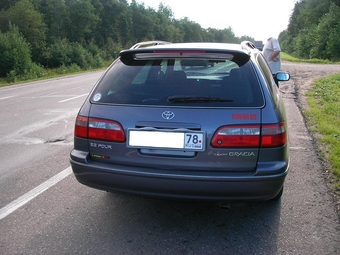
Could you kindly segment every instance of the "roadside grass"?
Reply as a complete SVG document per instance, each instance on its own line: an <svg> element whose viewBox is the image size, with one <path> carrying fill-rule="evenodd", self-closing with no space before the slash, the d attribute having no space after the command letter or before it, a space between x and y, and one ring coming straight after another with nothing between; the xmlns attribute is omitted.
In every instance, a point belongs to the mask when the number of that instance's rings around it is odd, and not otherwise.
<svg viewBox="0 0 340 255"><path fill-rule="evenodd" d="M323 64L340 64L340 62L333 62L329 60L317 59L300 59L292 56L286 53L282 52L281 53L281 59L284 61L294 62L301 63L306 63Z"/></svg>
<svg viewBox="0 0 340 255"><path fill-rule="evenodd" d="M306 118L307 125L314 134L320 145L321 159L329 162L329 171L333 173L336 178L335 183L335 188L340 190L340 71L339 74L335 74L328 77L315 80L306 94L308 104L310 108L304 111Z"/></svg>
<svg viewBox="0 0 340 255"><path fill-rule="evenodd" d="M67 66L62 66L58 68L50 69L44 69L43 73L39 74L39 77L29 77L21 76L23 77L0 78L0 87L8 86L21 83L25 83L34 81L43 80L65 76L70 75L88 72L92 71L103 70L107 68L112 62L113 61L105 61L102 67L98 68L81 69L80 67L74 64L75 65Z"/></svg>

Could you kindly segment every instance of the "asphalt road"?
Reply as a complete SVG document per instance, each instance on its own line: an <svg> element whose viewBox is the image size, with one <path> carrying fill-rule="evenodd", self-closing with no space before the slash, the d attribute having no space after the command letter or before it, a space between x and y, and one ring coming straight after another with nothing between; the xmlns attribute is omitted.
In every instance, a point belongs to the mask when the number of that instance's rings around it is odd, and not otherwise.
<svg viewBox="0 0 340 255"><path fill-rule="evenodd" d="M114 194L92 189L79 184L71 173L68 159L71 148L74 120L79 108L101 73L99 72L0 88L0 230L0 254L340 254L340 225L335 199L328 190L325 174L314 147L313 141L305 125L300 109L306 106L303 93L312 79L334 72L340 72L340 66L300 65L284 63L283 68L291 72L292 80L281 85L281 92L285 101L288 117L291 163L282 200L277 202L234 204L228 209L221 209L218 203L159 200Z"/></svg>

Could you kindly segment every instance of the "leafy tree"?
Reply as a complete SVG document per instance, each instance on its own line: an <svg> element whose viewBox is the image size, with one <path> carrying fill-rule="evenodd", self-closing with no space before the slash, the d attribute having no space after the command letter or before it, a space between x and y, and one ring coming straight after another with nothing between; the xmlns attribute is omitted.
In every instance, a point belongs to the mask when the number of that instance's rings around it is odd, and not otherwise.
<svg viewBox="0 0 340 255"><path fill-rule="evenodd" d="M39 56L43 48L44 50L46 39L46 26L44 22L42 16L34 7L32 3L28 0L20 0L13 6L8 9L5 13L5 17L2 19L1 28L2 31L9 31L9 23L10 23L18 27L20 31L31 46L34 60L39 62Z"/></svg>
<svg viewBox="0 0 340 255"><path fill-rule="evenodd" d="M311 51L311 56L318 58L334 60L340 60L340 42L339 38L340 30L340 8L334 4L332 4L329 9L329 13L325 14L321 19L319 24L316 30L316 38L313 47Z"/></svg>
<svg viewBox="0 0 340 255"><path fill-rule="evenodd" d="M286 36L280 39L281 45L283 50L298 57L309 58L309 57L327 59L334 59L338 57L337 45L339 32L337 30L337 22L339 19L336 15L334 9L340 6L340 0L325 0L321 1L317 0L302 0L296 2L294 8L293 12L290 18ZM334 14L329 14L332 8Z"/></svg>
<svg viewBox="0 0 340 255"><path fill-rule="evenodd" d="M65 23L66 26L65 31L66 29L67 38L72 42L76 42L89 41L91 32L95 28L96 24L99 20L99 17L95 15L95 10L90 0L67 0L65 2L68 7L69 17Z"/></svg>
<svg viewBox="0 0 340 255"><path fill-rule="evenodd" d="M287 29L290 36L296 36L303 27L303 23L299 20L301 19L300 16L301 11L305 3L305 1L297 1L295 4L292 15L290 17L288 27Z"/></svg>
<svg viewBox="0 0 340 255"><path fill-rule="evenodd" d="M102 20L101 17L101 13L103 12L104 6L101 1L102 0L91 0L91 4L93 5L94 9L94 14L97 18L97 21L94 27L91 27L90 40L95 43L97 43L98 46L102 46L103 45L103 41L100 33Z"/></svg>
<svg viewBox="0 0 340 255"><path fill-rule="evenodd" d="M211 38L207 38L205 41L215 42L230 43L237 43L241 42L241 39L237 39L231 27L227 28L229 29L226 28L222 30L220 30L212 28L208 28L207 30L210 37Z"/></svg>
<svg viewBox="0 0 340 255"><path fill-rule="evenodd" d="M117 1L107 1L101 0L102 5L103 7L99 13L99 17L100 21L97 23L97 27L95 29L95 34L94 38L96 42L100 47L104 47L111 40L113 40L124 45L131 39L132 15L131 9L124 3Z"/></svg>
<svg viewBox="0 0 340 255"><path fill-rule="evenodd" d="M135 0L132 0L132 2L130 6L131 7L132 15L132 40L133 38L135 43L136 42L147 40L152 40L156 38L154 38L155 24L153 18L151 14L152 9L151 8L147 9L145 8L144 4L137 4Z"/></svg>
<svg viewBox="0 0 340 255"><path fill-rule="evenodd" d="M117 12L115 25L115 29L117 33L119 39L118 42L119 42L123 45L127 45L131 39L132 35L131 35L133 24L132 17L132 13L130 9L126 5L123 0L123 3L120 3L116 11Z"/></svg>
<svg viewBox="0 0 340 255"><path fill-rule="evenodd" d="M175 25L171 23L169 25L164 27L164 31L160 35L156 37L156 39L163 40L171 42L183 42L183 35L180 29Z"/></svg>
<svg viewBox="0 0 340 255"><path fill-rule="evenodd" d="M200 25L199 24L188 19L188 17L185 17L175 22L175 25L180 29L183 36L183 42L199 42L203 41L202 33L202 29Z"/></svg>
<svg viewBox="0 0 340 255"><path fill-rule="evenodd" d="M117 59L118 54L121 50L122 49L122 45L113 40L114 39L108 38L106 43L102 48L104 56L104 59L109 60L114 60L116 57Z"/></svg>
<svg viewBox="0 0 340 255"><path fill-rule="evenodd" d="M18 1L16 0L1 0L0 3L0 10L5 10L9 8L14 5L16 5L14 4Z"/></svg>
<svg viewBox="0 0 340 255"><path fill-rule="evenodd" d="M282 42L280 43L281 49L282 51L287 52L287 47L286 43L288 38L288 30L286 30L288 29L284 30L280 33L278 38L279 42Z"/></svg>
<svg viewBox="0 0 340 255"><path fill-rule="evenodd" d="M45 24L47 25L47 44L52 44L55 40L59 40L67 37L67 32L66 28L69 21L69 17L68 8L64 0L41 0L40 11L43 15Z"/></svg>
<svg viewBox="0 0 340 255"><path fill-rule="evenodd" d="M91 42L87 45L87 49L79 43L75 42L71 42L64 38L65 39L55 41L55 43L50 46L49 50L50 54L48 59L46 61L50 67L55 68L55 67L64 66L66 67L71 66L74 64L83 69L94 68L100 67L103 63L102 56L103 55L102 51Z"/></svg>
<svg viewBox="0 0 340 255"><path fill-rule="evenodd" d="M9 29L6 33L0 33L0 77L12 76L13 77L19 76L38 77L42 73L42 69L31 61L31 52L30 45L19 31L18 27L10 24Z"/></svg>
<svg viewBox="0 0 340 255"><path fill-rule="evenodd" d="M301 10L299 19L302 24L301 26L304 28L308 28L310 26L316 25L318 24L320 19L323 15L329 11L330 3L331 5L332 0L321 0L323 1L317 0L305 0Z"/></svg>
<svg viewBox="0 0 340 255"><path fill-rule="evenodd" d="M173 41L175 34L174 35L175 30L173 30L172 22L173 18L173 13L170 7L166 6L165 5L161 3L158 8L158 11L150 10L155 24L154 39L161 40L169 41Z"/></svg>
<svg viewBox="0 0 340 255"><path fill-rule="evenodd" d="M229 29L225 29L221 30L222 34L222 38L220 42L231 43L240 43L241 40L235 36L235 35L231 27L227 28ZM218 39L217 41L219 41Z"/></svg>
<svg viewBox="0 0 340 255"><path fill-rule="evenodd" d="M310 55L312 47L315 43L316 35L316 31L317 25L314 25L307 28L301 30L297 37L295 39L295 49L297 56L307 59L311 57L314 57Z"/></svg>
<svg viewBox="0 0 340 255"><path fill-rule="evenodd" d="M122 3L127 6L128 5L128 1L126 0L118 0L118 2Z"/></svg>

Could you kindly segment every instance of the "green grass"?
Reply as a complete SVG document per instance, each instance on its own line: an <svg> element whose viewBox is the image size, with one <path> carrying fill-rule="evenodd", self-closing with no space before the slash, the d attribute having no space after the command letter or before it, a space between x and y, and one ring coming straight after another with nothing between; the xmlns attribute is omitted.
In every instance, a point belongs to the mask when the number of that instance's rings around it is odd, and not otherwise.
<svg viewBox="0 0 340 255"><path fill-rule="evenodd" d="M304 111L306 121L309 128L311 130L318 141L320 156L323 161L328 163L327 170L333 174L334 174L334 184L335 189L340 190L340 70L338 74L332 75L328 77L315 80L311 86L310 90L306 93L309 110ZM326 64L339 64L339 62L335 63L328 60L314 59L299 59L285 53L281 53L282 60L286 61L303 63Z"/></svg>
<svg viewBox="0 0 340 255"><path fill-rule="evenodd" d="M310 109L304 111L307 123L310 129L315 135L319 142L320 146L321 155L323 159L329 162L330 170L336 178L336 188L340 190L340 71L339 73L325 78L321 78L314 81L310 89L306 94L308 104Z"/></svg>
<svg viewBox="0 0 340 255"><path fill-rule="evenodd" d="M284 61L294 62L303 63L307 63L324 64L339 64L339 62L333 62L329 60L317 59L300 59L287 54L288 53L281 52L281 59Z"/></svg>
<svg viewBox="0 0 340 255"><path fill-rule="evenodd" d="M58 68L52 69L44 69L44 72L39 76L41 77L29 78L24 77L6 78L0 78L0 87L8 86L21 83L25 83L39 80L43 80L53 78L65 76L75 74L88 72L93 71L106 69L112 62L113 61L106 61L101 68L81 70L77 65L66 66L62 66Z"/></svg>

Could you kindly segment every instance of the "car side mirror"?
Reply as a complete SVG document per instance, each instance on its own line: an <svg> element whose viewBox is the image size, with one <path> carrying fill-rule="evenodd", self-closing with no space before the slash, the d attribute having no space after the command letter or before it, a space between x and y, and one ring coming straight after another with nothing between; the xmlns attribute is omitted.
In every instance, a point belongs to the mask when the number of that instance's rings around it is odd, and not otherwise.
<svg viewBox="0 0 340 255"><path fill-rule="evenodd" d="M290 77L290 74L285 72L277 72L274 77L276 77L274 78L278 81L289 81Z"/></svg>

